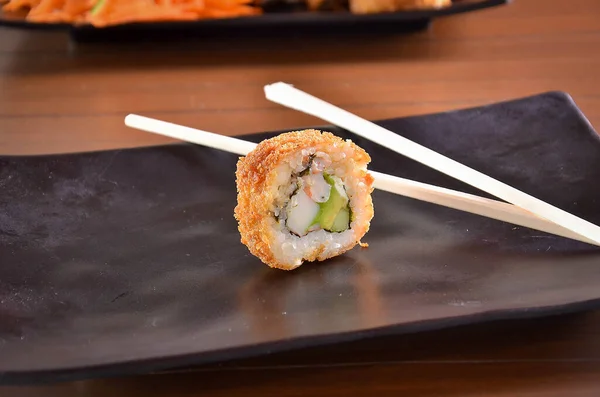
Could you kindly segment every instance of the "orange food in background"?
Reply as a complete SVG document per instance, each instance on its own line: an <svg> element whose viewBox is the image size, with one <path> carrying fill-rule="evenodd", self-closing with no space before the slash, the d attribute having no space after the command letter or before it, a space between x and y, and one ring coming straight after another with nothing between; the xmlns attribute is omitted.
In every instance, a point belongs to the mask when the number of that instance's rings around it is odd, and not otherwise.
<svg viewBox="0 0 600 397"><path fill-rule="evenodd" d="M221 18L230 18L262 14L262 9L258 6L270 0L0 0L4 4L3 9L6 13L27 10L26 19L31 22L48 23L88 23L98 27L136 22L179 21ZM346 7L354 14L365 14L394 12L406 10L427 9L437 9L450 6L453 0L348 0ZM299 3L304 2L310 10L316 11L326 0L295 0Z"/></svg>
<svg viewBox="0 0 600 397"><path fill-rule="evenodd" d="M256 15L261 13L261 9L252 6L254 0L111 0L9 0L4 2L3 11L8 12L28 11L26 18L30 22L51 23L89 23L98 27L135 22L162 21L180 21L213 18L236 17Z"/></svg>
<svg viewBox="0 0 600 397"><path fill-rule="evenodd" d="M351 12L357 14L366 14L377 13L394 12L404 10L412 10L437 9L452 6L452 0L349 0L349 4Z"/></svg>

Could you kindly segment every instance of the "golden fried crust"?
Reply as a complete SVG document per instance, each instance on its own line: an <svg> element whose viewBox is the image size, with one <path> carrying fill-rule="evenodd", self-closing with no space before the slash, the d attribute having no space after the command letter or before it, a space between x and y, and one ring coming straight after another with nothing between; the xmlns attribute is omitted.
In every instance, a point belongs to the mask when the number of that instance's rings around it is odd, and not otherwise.
<svg viewBox="0 0 600 397"><path fill-rule="evenodd" d="M353 143L342 139L328 132L310 129L285 133L259 143L256 148L245 157L241 157L237 163L236 177L237 191L237 205L234 211L234 216L237 221L242 243L247 246L251 253L271 267L287 270L295 268L287 264L279 263L274 256L270 246L274 239L272 227L270 209L274 199L270 186L275 180L277 167L283 162L304 148L315 147L326 148L336 146L349 146L353 152L353 159L358 164L368 164L371 158L364 150ZM365 183L370 187L373 182L372 176L365 171L362 176ZM313 258L307 260L316 260L321 252L316 252ZM368 229L368 224L360 233L360 238Z"/></svg>

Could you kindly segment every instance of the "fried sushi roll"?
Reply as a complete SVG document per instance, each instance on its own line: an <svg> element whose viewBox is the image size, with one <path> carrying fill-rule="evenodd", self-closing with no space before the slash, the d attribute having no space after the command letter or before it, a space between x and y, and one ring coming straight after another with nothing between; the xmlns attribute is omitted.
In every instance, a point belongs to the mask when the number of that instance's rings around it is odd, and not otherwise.
<svg viewBox="0 0 600 397"><path fill-rule="evenodd" d="M286 133L263 141L248 155L239 159L236 172L237 202L234 212L242 242L250 252L270 267L286 270L295 269L306 261L322 261L342 254L357 245L369 229L374 212L371 194L373 190L373 178L366 170L371 158L365 151L349 140L344 140L330 133L311 129Z"/></svg>

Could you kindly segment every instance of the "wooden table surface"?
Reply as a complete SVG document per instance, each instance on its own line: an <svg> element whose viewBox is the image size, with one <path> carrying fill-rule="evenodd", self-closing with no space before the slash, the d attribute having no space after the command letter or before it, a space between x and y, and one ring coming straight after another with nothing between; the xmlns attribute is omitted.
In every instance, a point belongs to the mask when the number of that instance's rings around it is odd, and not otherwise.
<svg viewBox="0 0 600 397"><path fill-rule="evenodd" d="M350 37L342 40L338 37L241 37L165 44L73 44L61 33L0 29L0 154L25 154L78 151L160 144L170 140L123 127L123 115L133 112L230 135L322 124L319 120L271 104L263 98L262 85L277 81L286 81L370 119L420 114L474 106L551 90L569 92L594 126L600 125L600 2L596 0L516 0L509 6L438 20L426 31L406 36L388 34ZM199 372L142 376L134 378L74 382L41 387L0 388L0 395L31 396L130 396L270 395L347 396L368 394L426 396L600 396L600 312L528 321L500 322L415 335L387 337L329 347L292 352L204 367Z"/></svg>

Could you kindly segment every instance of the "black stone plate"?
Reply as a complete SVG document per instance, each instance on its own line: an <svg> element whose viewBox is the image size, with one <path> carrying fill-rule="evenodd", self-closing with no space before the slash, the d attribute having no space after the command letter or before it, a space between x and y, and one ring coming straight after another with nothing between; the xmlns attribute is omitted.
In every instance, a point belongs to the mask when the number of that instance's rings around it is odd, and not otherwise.
<svg viewBox="0 0 600 397"><path fill-rule="evenodd" d="M167 35L173 37L195 35L229 35L239 33L244 35L271 34L281 35L282 31L290 30L294 33L304 32L318 34L327 34L341 30L345 33L369 33L372 29L388 31L412 31L426 28L431 21L436 18L481 10L506 4L510 0L458 0L448 7L437 10L408 11L363 15L357 15L344 11L334 11L311 12L297 8L266 8L264 15L249 17L173 22L154 22L130 23L102 28L96 28L90 25L76 25L64 23L33 23L25 20L24 14L0 14L0 25L19 28L63 30L68 31L76 41L88 41L122 39L160 39Z"/></svg>
<svg viewBox="0 0 600 397"><path fill-rule="evenodd" d="M233 214L236 197L234 174L237 155L185 144L146 148L49 156L0 157L0 383L28 383L152 372L293 348L351 340L382 333L407 333L496 319L539 316L600 307L600 248L379 191L374 193L375 217L366 239L369 249L356 248L343 256L321 263L307 263L292 273L269 268L252 256L240 242ZM383 121L383 126L591 221L600 224L600 139L567 94L547 93L538 96L461 111ZM481 193L424 166L335 128L328 129L363 146L373 157L371 169L474 193ZM255 142L275 134L271 133L247 136Z"/></svg>

